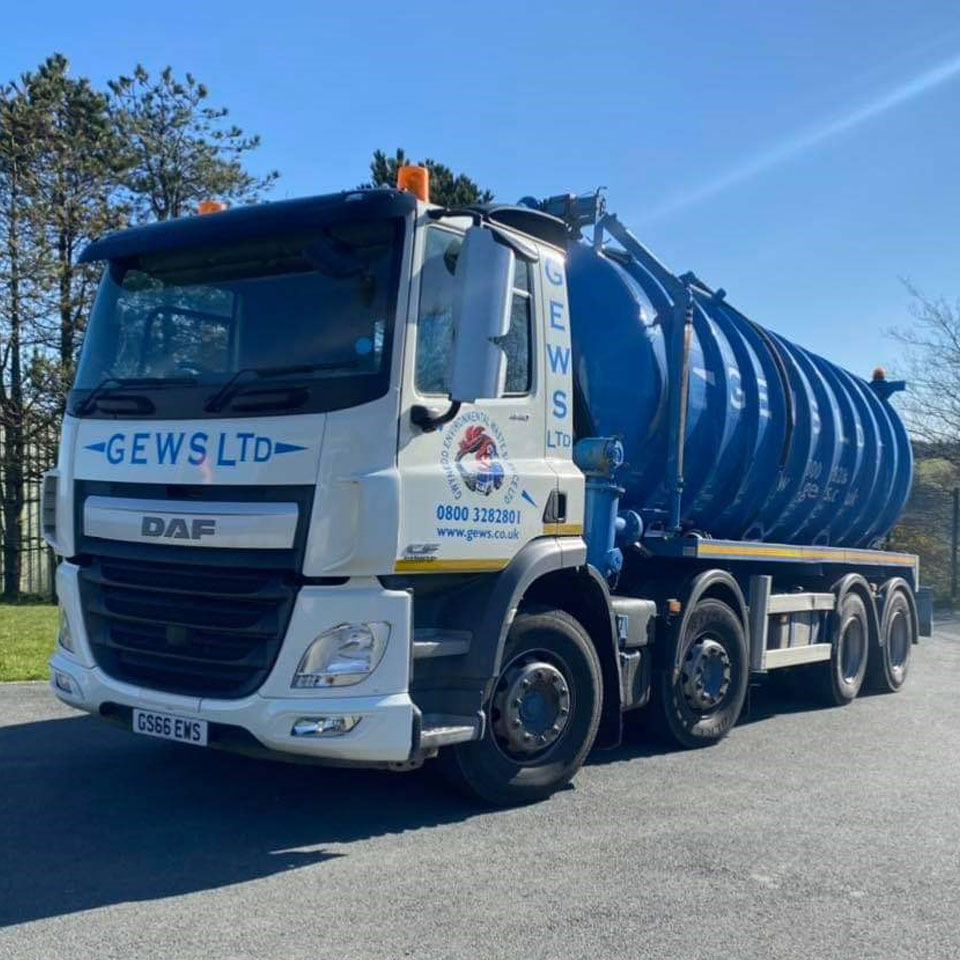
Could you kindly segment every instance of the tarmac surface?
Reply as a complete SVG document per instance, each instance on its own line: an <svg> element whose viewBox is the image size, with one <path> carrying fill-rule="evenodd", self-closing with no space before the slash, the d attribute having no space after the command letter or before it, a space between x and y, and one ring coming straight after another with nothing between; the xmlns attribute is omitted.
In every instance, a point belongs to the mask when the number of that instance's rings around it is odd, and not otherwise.
<svg viewBox="0 0 960 960"><path fill-rule="evenodd" d="M641 742L595 754L571 786L538 806L489 811L450 795L428 768L414 774L329 770L253 760L133 735L61 706L42 684L0 684L0 958L391 957L926 958L960 958L960 623L952 623L914 649L908 683L899 695L864 696L846 708L824 709L763 688L753 691L750 715L717 747L694 752L670 751Z"/></svg>

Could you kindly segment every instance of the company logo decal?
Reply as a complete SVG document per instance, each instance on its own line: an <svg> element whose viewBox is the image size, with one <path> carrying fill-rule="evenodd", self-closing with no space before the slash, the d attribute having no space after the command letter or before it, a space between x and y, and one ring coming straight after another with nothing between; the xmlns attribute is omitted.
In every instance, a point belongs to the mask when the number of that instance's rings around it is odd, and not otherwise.
<svg viewBox="0 0 960 960"><path fill-rule="evenodd" d="M508 455L506 440L498 425L483 412L471 411L454 420L445 430L440 456L441 465L454 498L459 501L467 492L487 497L495 493L503 493L503 504L509 504L516 498L519 481L516 470Z"/></svg>
<svg viewBox="0 0 960 960"><path fill-rule="evenodd" d="M144 515L141 522L141 536L148 537L201 540L204 536L214 536L216 532L216 518L193 518L173 517L168 520L163 517Z"/></svg>
<svg viewBox="0 0 960 960"><path fill-rule="evenodd" d="M425 561L434 559L440 548L440 544L436 542L415 542L407 545L403 552L403 558L407 560L416 560Z"/></svg>
<svg viewBox="0 0 960 960"><path fill-rule="evenodd" d="M460 441L455 460L458 471L467 489L488 495L494 490L499 490L504 481L504 470L499 460L496 443L482 426L475 425L466 428Z"/></svg>
<svg viewBox="0 0 960 960"><path fill-rule="evenodd" d="M84 449L102 454L111 465L172 465L183 464L198 466L209 463L221 467L232 467L242 463L267 463L276 456L303 451L308 447L277 440L250 432L230 432L208 433L204 431L140 431L114 433L108 439L84 445Z"/></svg>

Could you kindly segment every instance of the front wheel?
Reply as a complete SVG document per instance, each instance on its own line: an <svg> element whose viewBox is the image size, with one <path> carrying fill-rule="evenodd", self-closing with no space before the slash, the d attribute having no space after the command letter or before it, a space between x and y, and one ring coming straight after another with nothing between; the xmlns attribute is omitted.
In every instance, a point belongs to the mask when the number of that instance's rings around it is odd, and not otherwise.
<svg viewBox="0 0 960 960"><path fill-rule="evenodd" d="M671 632L665 667L655 672L651 710L661 733L686 748L708 746L723 738L737 721L743 706L749 677L745 631L740 620L727 604L714 598L698 601L685 624Z"/></svg>
<svg viewBox="0 0 960 960"><path fill-rule="evenodd" d="M507 806L544 799L571 779L581 767L593 743L599 724L602 699L601 667L589 636L575 618L557 609L537 609L518 614L510 630L502 659L502 667L487 706L487 722L484 737L479 741L456 745L445 750L440 758L445 775L461 790L490 803Z"/></svg>

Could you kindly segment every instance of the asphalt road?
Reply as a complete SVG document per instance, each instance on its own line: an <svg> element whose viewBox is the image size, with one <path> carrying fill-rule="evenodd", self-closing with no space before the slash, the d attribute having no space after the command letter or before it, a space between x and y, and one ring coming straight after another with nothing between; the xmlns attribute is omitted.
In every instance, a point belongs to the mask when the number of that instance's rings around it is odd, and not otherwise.
<svg viewBox="0 0 960 960"><path fill-rule="evenodd" d="M185 957L491 957L876 958L960 957L960 623L915 649L909 682L899 695L864 697L844 709L821 709L762 689L753 695L751 713L722 745L700 752L661 751L644 744L595 755L570 788L537 806L491 813L449 796L426 771L412 775L321 770L252 760L140 738L59 706L40 684L0 685L0 957L180 958Z"/></svg>

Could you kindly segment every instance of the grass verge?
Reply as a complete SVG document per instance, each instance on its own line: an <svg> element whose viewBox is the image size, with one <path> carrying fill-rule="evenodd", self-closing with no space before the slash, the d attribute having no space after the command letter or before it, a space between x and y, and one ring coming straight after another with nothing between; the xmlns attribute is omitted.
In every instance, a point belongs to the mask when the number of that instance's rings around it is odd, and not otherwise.
<svg viewBox="0 0 960 960"><path fill-rule="evenodd" d="M48 659L53 650L56 639L58 624L58 611L56 606L46 603L24 603L20 604L0 604L0 681L47 679L48 675Z"/></svg>

